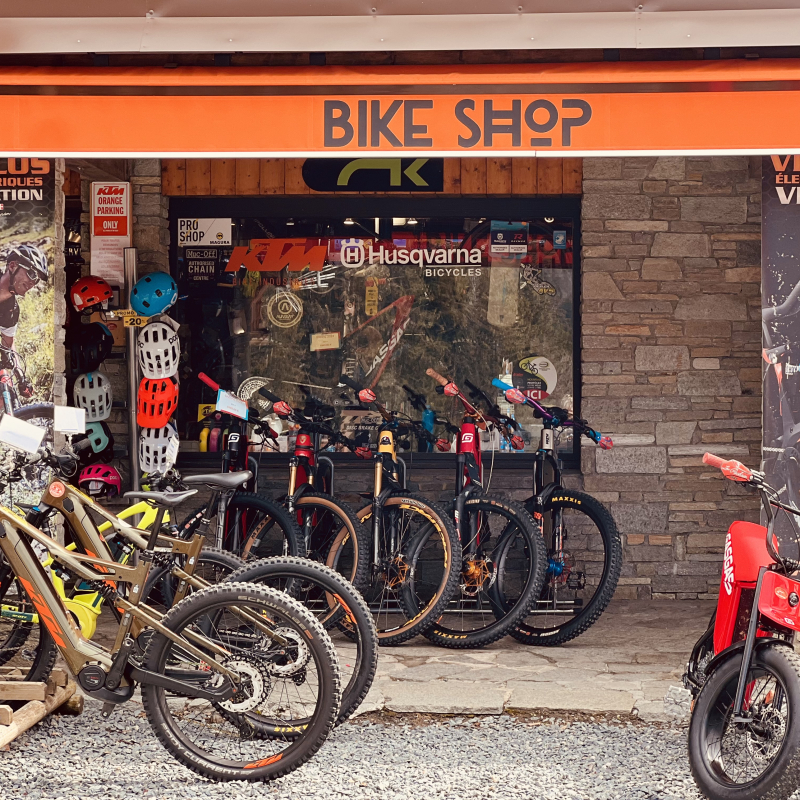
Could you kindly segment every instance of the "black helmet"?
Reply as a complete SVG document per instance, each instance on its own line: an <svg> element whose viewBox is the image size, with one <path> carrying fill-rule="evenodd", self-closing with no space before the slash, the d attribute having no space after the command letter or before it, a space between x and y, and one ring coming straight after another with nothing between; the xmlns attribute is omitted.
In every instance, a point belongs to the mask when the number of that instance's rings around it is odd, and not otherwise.
<svg viewBox="0 0 800 800"><path fill-rule="evenodd" d="M24 244L13 247L6 257L7 263L15 262L21 265L30 276L38 281L46 280L48 276L48 269L46 257L40 249L31 245Z"/></svg>
<svg viewBox="0 0 800 800"><path fill-rule="evenodd" d="M113 345L113 337L107 326L99 322L94 322L87 325L81 325L73 340L70 344L70 359L73 372L80 373L92 372L98 369L102 362L110 355Z"/></svg>
<svg viewBox="0 0 800 800"><path fill-rule="evenodd" d="M97 463L111 463L114 456L114 438L106 422L95 422L86 425L86 433L73 435L71 439L71 443L77 455L82 466L87 466Z"/></svg>

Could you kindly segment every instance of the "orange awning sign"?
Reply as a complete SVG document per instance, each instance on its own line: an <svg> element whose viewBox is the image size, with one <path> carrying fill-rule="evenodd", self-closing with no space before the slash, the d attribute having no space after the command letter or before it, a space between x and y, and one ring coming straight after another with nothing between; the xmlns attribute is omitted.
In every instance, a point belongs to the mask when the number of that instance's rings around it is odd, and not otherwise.
<svg viewBox="0 0 800 800"><path fill-rule="evenodd" d="M370 154L423 157L491 154L497 156L800 152L800 58L756 61L638 62L437 67L392 67L105 69L0 68L0 155L100 157L184 156L189 157L302 157Z"/></svg>

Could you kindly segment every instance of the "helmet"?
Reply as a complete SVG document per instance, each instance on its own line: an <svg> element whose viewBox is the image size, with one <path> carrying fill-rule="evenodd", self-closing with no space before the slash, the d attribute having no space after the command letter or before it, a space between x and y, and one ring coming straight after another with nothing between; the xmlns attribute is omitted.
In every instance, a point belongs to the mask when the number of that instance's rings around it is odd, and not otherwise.
<svg viewBox="0 0 800 800"><path fill-rule="evenodd" d="M79 487L94 497L104 497L113 498L121 493L121 476L116 468L105 465L94 465L85 467L80 474L78 482Z"/></svg>
<svg viewBox="0 0 800 800"><path fill-rule="evenodd" d="M110 381L102 372L96 371L80 375L76 380L73 391L74 403L76 407L86 409L86 422L93 422L107 419L110 415L112 403L112 393Z"/></svg>
<svg viewBox="0 0 800 800"><path fill-rule="evenodd" d="M139 364L143 374L149 378L156 378L171 377L177 372L180 353L180 345L178 335L171 326L162 322L152 322L145 326L138 335L137 346Z"/></svg>
<svg viewBox="0 0 800 800"><path fill-rule="evenodd" d="M114 439L106 423L98 421L86 425L86 433L73 436L71 442L77 453L81 464L87 466L99 462L110 463L113 458Z"/></svg>
<svg viewBox="0 0 800 800"><path fill-rule="evenodd" d="M22 266L32 279L39 281L46 280L48 276L48 269L46 257L40 249L32 245L24 244L13 247L6 257L8 263L15 262Z"/></svg>
<svg viewBox="0 0 800 800"><path fill-rule="evenodd" d="M86 276L75 281L69 291L69 297L75 310L79 313L90 309L111 298L113 293L111 287L104 279L94 276Z"/></svg>
<svg viewBox="0 0 800 800"><path fill-rule="evenodd" d="M141 431L139 441L139 455L140 469L146 473L163 473L169 470L173 464L172 460L167 458L167 450L170 440L177 437L177 431L173 424L169 423L161 428L146 428Z"/></svg>
<svg viewBox="0 0 800 800"><path fill-rule="evenodd" d="M151 316L165 312L175 304L178 295L176 283L169 274L162 272L155 272L144 276L138 280L131 291L130 300L131 308L142 316Z"/></svg>
<svg viewBox="0 0 800 800"><path fill-rule="evenodd" d="M179 388L177 381L172 377L152 379L148 378L143 378L139 385L137 407L137 424L144 428L160 428L166 425L175 412L178 400Z"/></svg>
<svg viewBox="0 0 800 800"><path fill-rule="evenodd" d="M104 360L110 355L113 345L113 337L108 327L100 322L94 322L87 325L82 325L70 347L70 359L73 372L92 372L97 369Z"/></svg>

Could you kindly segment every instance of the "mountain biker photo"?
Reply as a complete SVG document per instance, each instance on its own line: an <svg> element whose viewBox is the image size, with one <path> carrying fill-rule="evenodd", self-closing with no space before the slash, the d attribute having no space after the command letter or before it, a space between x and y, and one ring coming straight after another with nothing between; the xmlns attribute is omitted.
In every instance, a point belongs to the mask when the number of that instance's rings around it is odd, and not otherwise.
<svg viewBox="0 0 800 800"><path fill-rule="evenodd" d="M38 283L47 279L48 269L46 257L40 249L31 244L14 245L6 257L6 268L0 279L0 339L2 345L15 353L14 340L17 330L20 312L18 298L24 297Z"/></svg>

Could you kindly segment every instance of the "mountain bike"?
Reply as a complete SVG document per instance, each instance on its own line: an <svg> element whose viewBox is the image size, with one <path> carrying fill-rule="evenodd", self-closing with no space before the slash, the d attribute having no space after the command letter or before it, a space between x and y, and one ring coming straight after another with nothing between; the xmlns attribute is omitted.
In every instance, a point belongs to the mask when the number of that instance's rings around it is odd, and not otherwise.
<svg viewBox="0 0 800 800"><path fill-rule="evenodd" d="M800 627L800 562L781 556L775 534L775 508L796 516L800 511L780 500L778 491L767 483L765 474L706 453L702 462L720 470L726 478L759 490L767 527L744 521L734 521L727 532L717 608L710 624L693 649L683 680L693 697L688 743L691 772L701 793L712 800L754 800L767 797L782 800L791 796L800 785L800 659L792 646Z"/></svg>
<svg viewBox="0 0 800 800"><path fill-rule="evenodd" d="M153 527L161 530L153 557L153 564L141 595L141 602L163 614L188 594L226 580L259 583L286 591L317 615L326 630L337 636L340 626L346 626L350 639L335 646L345 657L346 675L339 721L346 719L362 701L373 681L377 663L377 633L363 599L348 582L325 567L299 558L283 557L252 562L245 571L244 561L230 553L205 547L197 553L192 544L166 534L159 518L170 508L182 503L197 491L163 494L151 491L128 493L129 499L143 498L138 505L145 505L151 513L135 528L74 488L70 487L56 498L47 490L35 510L29 511L28 522L46 521L61 513L77 541L67 547L74 550L80 544L82 551L127 564L133 551L143 552L147 545L146 532L141 526L148 518ZM88 585L65 599L64 585L71 578L63 569L50 569L51 581L86 638L90 639L107 596ZM42 450L36 457L54 468L69 472L69 455L55 456ZM48 552L42 562L46 570L53 565L53 557ZM255 729L271 731L270 721L255 725ZM112 603L111 610L119 621L120 615ZM94 526L94 519L104 520L100 525ZM137 651L131 658L142 657Z"/></svg>
<svg viewBox="0 0 800 800"><path fill-rule="evenodd" d="M462 552L459 588L434 625L425 632L425 637L439 645L454 648L481 647L498 640L523 620L541 593L547 559L540 527L521 505L489 493L484 490L480 442L481 431L497 430L511 441L513 422L491 406L484 412L470 403L455 383L428 369L427 374L438 382L446 396L460 399L465 415L457 436L456 482L452 513ZM439 443L420 423L415 423L415 432L418 438L427 439L435 446Z"/></svg>
<svg viewBox="0 0 800 800"><path fill-rule="evenodd" d="M296 769L320 748L337 718L340 698L340 674L333 647L321 624L301 604L278 591L245 583L230 583L207 588L181 600L165 616L141 602L141 593L155 558L160 525L155 524L137 566L71 552L7 508L0 505L0 550L5 560L4 571L11 570L18 605L35 608L39 642L53 641L86 695L103 701L103 715L108 716L116 705L130 699L137 684L141 685L145 714L156 736L173 756L195 772L215 780L267 781ZM123 612L114 646L109 650L83 636L54 588L30 542L44 546L60 566L93 586ZM49 485L44 501L61 501L67 513L81 514L81 493L56 480ZM250 719L272 720L276 731L268 739L257 735ZM186 552L198 554L202 547L202 538L195 535ZM158 502L173 507L186 498L160 496ZM131 658L138 645L142 655L139 664ZM131 587L121 593L120 584Z"/></svg>
<svg viewBox="0 0 800 800"><path fill-rule="evenodd" d="M503 391L508 402L527 405L533 409L534 417L543 421L539 444L533 460L533 494L524 504L531 514L542 522L548 556L545 582L540 596L527 618L511 631L512 636L523 643L553 646L562 644L580 635L599 619L615 592L622 566L622 544L613 516L601 503L586 493L564 488L561 484L561 464L556 455L555 434L560 430L568 429L575 435L583 435L602 448L607 449L613 445L611 439L594 430L583 420L571 418L566 410L555 407L545 407L502 381L495 379L491 383Z"/></svg>
<svg viewBox="0 0 800 800"><path fill-rule="evenodd" d="M371 529L370 548L370 585L364 594L375 618L380 643L384 645L399 644L425 631L436 622L457 589L459 577L460 543L452 521L442 507L408 491L401 480L401 467L397 459L395 435L402 427L401 422L378 402L374 391L363 387L346 375L341 375L340 382L354 390L364 409L373 403L383 418L378 434L377 452L373 454L374 476L372 502L357 512L359 520ZM339 557L347 551L346 533L342 532L333 543L327 560L328 566L338 570Z"/></svg>
<svg viewBox="0 0 800 800"><path fill-rule="evenodd" d="M299 426L296 436L293 454L290 458L288 493L280 500L287 511L295 517L302 532L306 554L312 560L324 563L327 559L334 541L337 541L337 570L362 592L369 583L369 536L350 505L332 496L334 469L331 459L320 456L321 442L324 436L326 446L342 445L355 452L359 449L356 443L337 431L329 422L335 414L334 408L312 397L308 399L302 412L296 410L264 386L257 393L271 402L273 413ZM244 543L243 555L246 559L259 540L255 534ZM320 471L321 462L328 468L324 476Z"/></svg>

